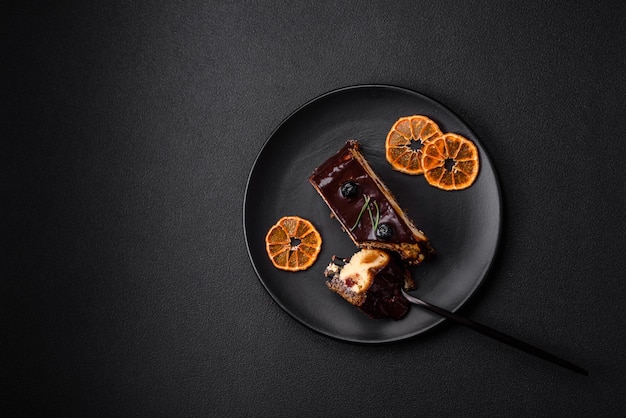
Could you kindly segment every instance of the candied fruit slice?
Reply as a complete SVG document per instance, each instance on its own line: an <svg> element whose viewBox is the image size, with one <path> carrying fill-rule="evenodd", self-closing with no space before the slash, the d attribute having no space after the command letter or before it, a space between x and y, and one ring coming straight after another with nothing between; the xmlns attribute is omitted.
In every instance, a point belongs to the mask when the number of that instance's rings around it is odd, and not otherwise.
<svg viewBox="0 0 626 418"><path fill-rule="evenodd" d="M459 190L464 189L472 185L477 177L479 169L479 161L478 150L474 143L468 139L460 135L452 133L446 133L426 145L424 149L422 160L422 165L424 168L424 175L429 184L444 190ZM450 168L446 167L448 160L451 164Z"/></svg>
<svg viewBox="0 0 626 418"><path fill-rule="evenodd" d="M275 267L282 270L293 271L303 270L309 268L316 260L321 248L322 240L320 234L308 220L295 216L287 216L281 218L277 223L270 228L265 238L266 250L270 259Z"/></svg>
<svg viewBox="0 0 626 418"><path fill-rule="evenodd" d="M422 160L423 149L424 145L437 138L442 134L437 124L428 117L419 115L401 117L394 123L387 136L386 141L386 159L391 165L393 169L408 174L417 175L423 173Z"/></svg>

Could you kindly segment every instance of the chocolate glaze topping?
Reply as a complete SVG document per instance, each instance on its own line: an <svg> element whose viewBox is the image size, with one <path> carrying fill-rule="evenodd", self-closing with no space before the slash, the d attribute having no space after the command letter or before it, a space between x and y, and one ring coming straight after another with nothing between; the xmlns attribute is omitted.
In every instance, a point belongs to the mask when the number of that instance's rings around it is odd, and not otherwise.
<svg viewBox="0 0 626 418"><path fill-rule="evenodd" d="M310 177L309 181L323 198L346 232L359 247L375 247L379 244L388 246L383 248L393 250L389 245L401 245L400 253L404 253L403 257L415 263L421 261L432 252L425 235L415 227L398 206L390 192L374 172L360 152L358 142L351 139L337 153L319 166ZM391 229L391 233L377 236L375 227L376 219L378 224L386 224ZM346 183L352 183L357 186L357 193L346 193ZM371 215L367 208L363 211L366 199L370 199L369 208ZM377 218L376 206L379 214Z"/></svg>
<svg viewBox="0 0 626 418"><path fill-rule="evenodd" d="M389 318L397 320L405 316L409 310L410 304L402 294L401 289L404 282L404 278L407 273L405 269L396 264L390 264L378 272L372 284L367 292L367 296L363 302L358 308L363 312L372 318Z"/></svg>

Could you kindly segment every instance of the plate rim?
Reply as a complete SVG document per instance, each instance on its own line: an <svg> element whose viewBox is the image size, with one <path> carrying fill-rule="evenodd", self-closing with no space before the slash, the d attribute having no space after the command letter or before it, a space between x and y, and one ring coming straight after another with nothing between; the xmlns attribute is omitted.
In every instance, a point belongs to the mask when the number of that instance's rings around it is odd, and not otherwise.
<svg viewBox="0 0 626 418"><path fill-rule="evenodd" d="M281 120L266 138L256 155L247 176L242 204L243 235L247 253L258 280L274 302L286 313L297 322L309 329L328 338L339 341L367 345L382 345L412 339L427 333L447 320L441 317L428 326L422 328L411 333L382 339L362 339L341 337L327 332L307 322L291 313L283 303L274 294L262 278L253 258L248 237L246 211L249 189L253 174L260 160L270 141L283 126L296 115L311 105L327 97L353 90L370 89L394 90L402 93L420 97L444 109L458 119L471 134L474 138L478 138L470 126L453 111L442 103L423 93L401 86L390 84L367 83L350 85L327 91L303 103ZM503 231L503 220L504 216L502 190L499 178L490 155L486 150L483 143L479 140L479 144L483 151L483 156L489 163L494 177L498 206L498 225L493 254L485 268L481 278L476 284L451 311L455 312L462 308L478 291L483 285L492 268L500 250Z"/></svg>

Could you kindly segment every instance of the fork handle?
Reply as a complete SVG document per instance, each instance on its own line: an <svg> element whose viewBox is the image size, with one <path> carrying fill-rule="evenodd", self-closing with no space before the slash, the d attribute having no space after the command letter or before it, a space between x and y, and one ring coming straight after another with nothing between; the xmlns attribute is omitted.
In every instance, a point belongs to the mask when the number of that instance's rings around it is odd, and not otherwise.
<svg viewBox="0 0 626 418"><path fill-rule="evenodd" d="M570 362L518 339L503 333L490 327L431 304L427 302L404 293L408 301L412 303L469 328L480 333L495 339L510 346L517 348L528 353L566 368L586 376L590 375L588 371Z"/></svg>

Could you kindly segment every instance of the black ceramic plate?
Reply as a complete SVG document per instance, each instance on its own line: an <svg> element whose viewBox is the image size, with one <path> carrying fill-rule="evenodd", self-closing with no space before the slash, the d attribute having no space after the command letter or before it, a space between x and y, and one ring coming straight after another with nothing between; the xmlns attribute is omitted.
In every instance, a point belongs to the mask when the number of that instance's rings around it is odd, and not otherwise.
<svg viewBox="0 0 626 418"><path fill-rule="evenodd" d="M436 258L417 267L414 274L418 287L413 294L448 310L455 311L467 300L482 282L492 263L499 239L501 226L501 196L494 168L483 146L471 130L454 114L441 104L416 92L392 86L367 85L344 88L325 94L304 105L287 118L270 136L257 158L249 176L244 204L244 230L250 258L261 282L276 302L295 319L314 330L331 337L354 342L379 343L403 339L420 334L441 322L441 318L414 306L403 320L373 320L326 288L323 272L333 255L349 257L357 250L337 221L329 217L330 210L307 180L316 167L339 150L348 139L357 139L361 144L365 156L408 214L430 239L437 254ZM472 140L478 147L481 166L476 182L469 188L459 191L443 191L428 185L423 176L412 176L393 171L385 159L385 140L388 131L398 117L422 113L437 122L443 132L455 132ZM264 239L267 232L282 216L295 215L311 220L323 238L322 249L317 260L310 269L294 273L275 269L266 253Z"/></svg>

